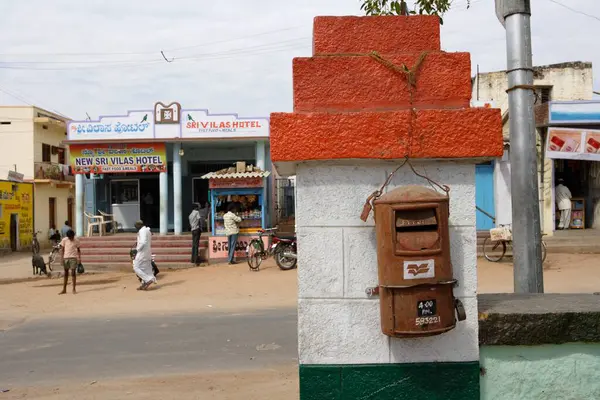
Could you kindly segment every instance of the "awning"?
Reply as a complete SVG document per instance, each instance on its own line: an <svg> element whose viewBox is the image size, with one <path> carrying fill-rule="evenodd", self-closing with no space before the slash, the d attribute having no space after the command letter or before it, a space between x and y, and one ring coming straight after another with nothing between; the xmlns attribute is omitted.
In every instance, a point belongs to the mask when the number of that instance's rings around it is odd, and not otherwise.
<svg viewBox="0 0 600 400"><path fill-rule="evenodd" d="M238 178L236 179L245 178L264 178L270 175L270 171L263 171L259 172L252 172L230 173L221 174L213 172L206 174L201 177L203 179L233 179Z"/></svg>

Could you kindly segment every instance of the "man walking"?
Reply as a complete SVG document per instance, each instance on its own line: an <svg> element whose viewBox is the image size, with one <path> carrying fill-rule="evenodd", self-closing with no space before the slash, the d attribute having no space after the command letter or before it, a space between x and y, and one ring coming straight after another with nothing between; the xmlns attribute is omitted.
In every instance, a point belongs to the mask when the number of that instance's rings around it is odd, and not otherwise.
<svg viewBox="0 0 600 400"><path fill-rule="evenodd" d="M192 234L192 250L191 263L197 266L199 265L198 252L199 242L201 235L201 215L198 208L198 204L193 204L193 209L189 216L189 221L190 227Z"/></svg>
<svg viewBox="0 0 600 400"><path fill-rule="evenodd" d="M560 220L558 228L559 230L569 229L571 224L571 211L572 205L571 201L572 195L570 191L564 184L564 181L561 177L558 181L558 184L555 189L556 203L560 212Z"/></svg>
<svg viewBox="0 0 600 400"><path fill-rule="evenodd" d="M231 203L228 206L228 212L224 216L224 224L225 230L228 240L228 261L230 265L235 264L235 250L239 233L239 224L241 223L242 219L235 214L236 208L235 204Z"/></svg>
<svg viewBox="0 0 600 400"><path fill-rule="evenodd" d="M58 295L66 294L66 288L67 288L69 272L71 271L73 284L73 294L76 294L76 274L77 266L81 261L81 253L79 240L75 238L75 232L72 230L68 230L66 236L66 237L61 240L61 257L63 261L64 273L63 290Z"/></svg>
<svg viewBox="0 0 600 400"><path fill-rule="evenodd" d="M133 268L135 273L142 281L142 283L138 290L146 290L152 283L156 283L156 279L153 273L152 263L151 238L151 233L150 228L144 225L143 221L139 220L135 224L136 229L138 232L136 250L136 254L133 263Z"/></svg>

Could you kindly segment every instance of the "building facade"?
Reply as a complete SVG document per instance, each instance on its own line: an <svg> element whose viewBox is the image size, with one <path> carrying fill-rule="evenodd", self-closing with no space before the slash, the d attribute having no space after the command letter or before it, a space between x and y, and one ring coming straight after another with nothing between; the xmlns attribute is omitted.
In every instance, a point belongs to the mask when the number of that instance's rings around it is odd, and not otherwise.
<svg viewBox="0 0 600 400"><path fill-rule="evenodd" d="M40 232L38 239L42 245L48 244L48 231L52 227L60 228L65 221L73 221L74 209L74 186L75 178L70 172L68 164L68 150L64 144L68 119L55 113L32 106L0 106L0 136L3 140L0 149L0 177L6 177L9 171L16 171L23 175L24 181L33 183L33 229Z"/></svg>
<svg viewBox="0 0 600 400"><path fill-rule="evenodd" d="M211 182L203 176L243 164L254 173L259 170L265 172L260 185L262 189L258 195L252 195L253 204L262 209L263 202L268 204L263 215L257 216L255 209L252 214L265 225L271 225L272 183L269 149L269 118L239 117L235 114L212 114L206 109L183 109L179 103L156 103L152 109L130 111L123 115L102 117L97 121L73 121L69 123L67 140L71 153L71 166L76 176L76 229L79 236L86 233L87 214L96 215L102 212L114 215L119 230L132 231L136 220L141 219L152 229L164 235L170 232L178 234L189 230L187 218L195 202L204 205L214 198L211 206L214 217L232 196L226 195L223 199L211 197Z"/></svg>
<svg viewBox="0 0 600 400"><path fill-rule="evenodd" d="M477 206L494 217L496 225L507 225L512 223L512 208L510 200L510 146L508 100L506 70L497 72L481 73L474 77L472 84L472 101L481 103L490 102L496 108L500 108L503 116L503 135L505 143L505 152L502 158L489 163L479 165L477 169ZM572 101L591 100L593 96L593 77L592 64L587 62L568 62L534 67L534 84L537 88L535 95L535 108L542 108L552 101ZM554 162L545 156L543 149L548 132L542 124L537 124L538 161L538 183L540 191L540 209L543 233L552 235L555 229L555 219L553 195L554 182L553 184ZM494 226L494 221L478 209L477 216L477 230L486 230Z"/></svg>

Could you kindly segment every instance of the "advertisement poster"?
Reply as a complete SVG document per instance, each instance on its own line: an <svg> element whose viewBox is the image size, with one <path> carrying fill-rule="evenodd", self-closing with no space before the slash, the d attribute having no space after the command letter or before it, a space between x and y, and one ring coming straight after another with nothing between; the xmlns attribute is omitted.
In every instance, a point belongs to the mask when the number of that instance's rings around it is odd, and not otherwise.
<svg viewBox="0 0 600 400"><path fill-rule="evenodd" d="M228 255L228 240L226 236L214 236L209 238L209 245L208 249L209 253L209 260L227 259ZM258 236L251 236L239 235L235 252L235 256L238 261L246 259L246 248L252 239L258 238ZM268 245L268 237L262 237L266 249Z"/></svg>
<svg viewBox="0 0 600 400"><path fill-rule="evenodd" d="M70 145L70 162L74 174L79 174L128 173L165 172L167 167L166 150L164 143L160 143L142 144L136 143L134 144L108 144Z"/></svg>
<svg viewBox="0 0 600 400"><path fill-rule="evenodd" d="M33 185L29 183L18 183L6 181L0 181L0 249L11 249L11 219L15 222L18 234L18 239L17 248L20 249L31 245L33 237Z"/></svg>
<svg viewBox="0 0 600 400"><path fill-rule="evenodd" d="M549 128L546 149L546 157L556 159L575 159L600 161L600 131L596 130L568 129L566 128Z"/></svg>

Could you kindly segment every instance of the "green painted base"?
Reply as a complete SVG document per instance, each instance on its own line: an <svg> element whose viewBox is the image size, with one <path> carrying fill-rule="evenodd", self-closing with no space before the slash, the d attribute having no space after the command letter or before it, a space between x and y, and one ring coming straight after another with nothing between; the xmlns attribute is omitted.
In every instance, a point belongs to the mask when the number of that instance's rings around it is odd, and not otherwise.
<svg viewBox="0 0 600 400"><path fill-rule="evenodd" d="M306 400L425 400L480 400L479 381L480 368L478 362L467 362L465 363L429 363L407 364L329 365L300 365L299 369L300 377L300 400Z"/></svg>

